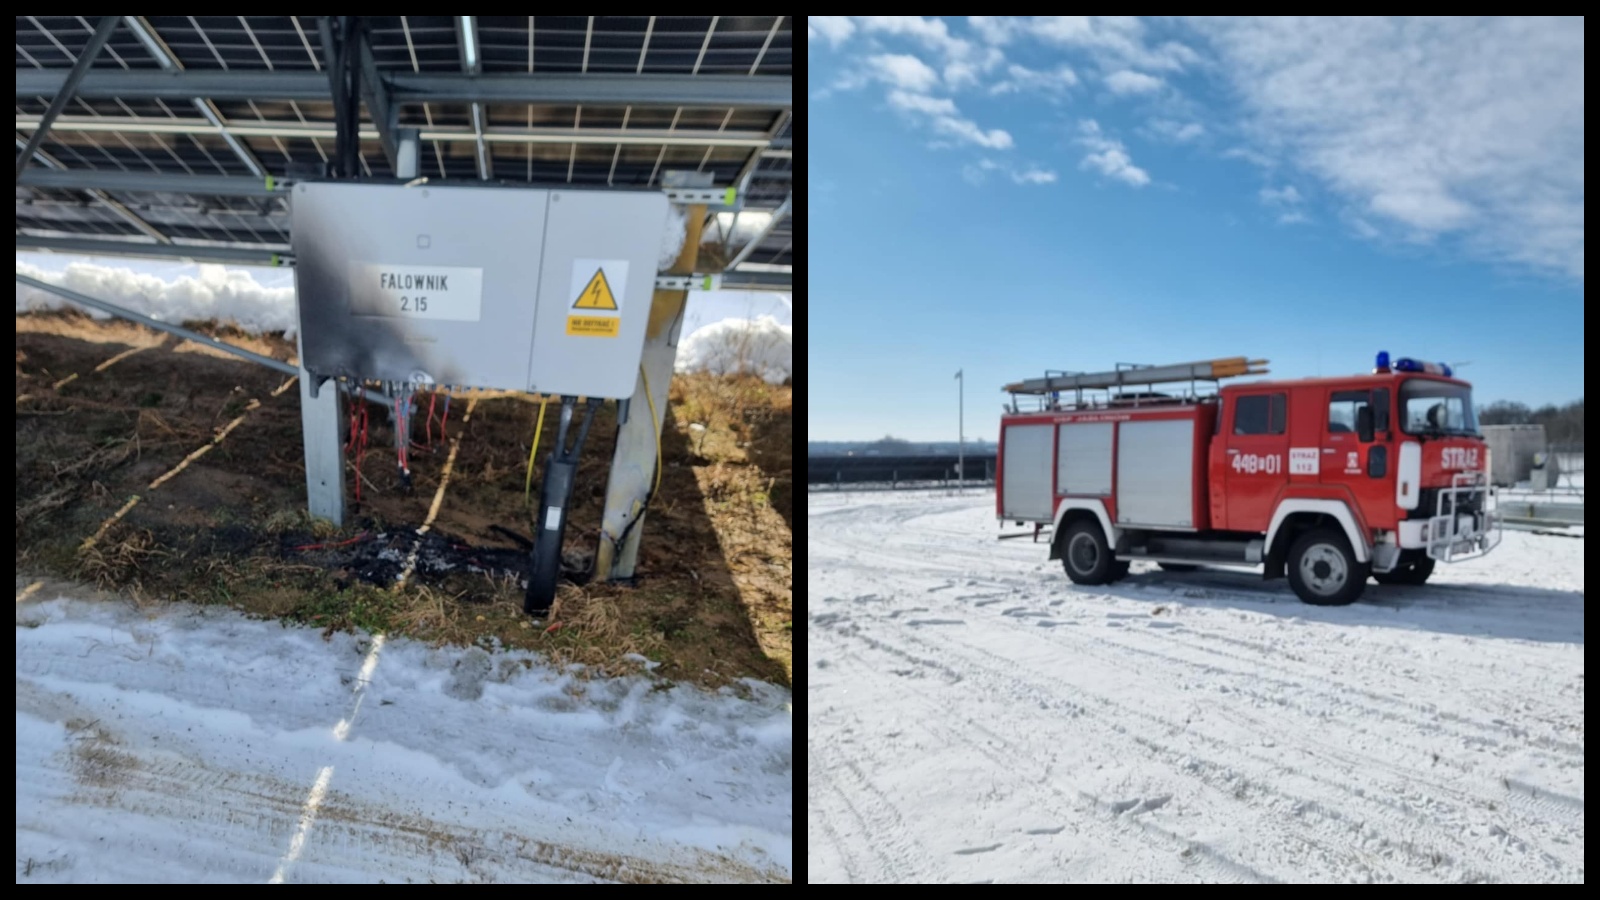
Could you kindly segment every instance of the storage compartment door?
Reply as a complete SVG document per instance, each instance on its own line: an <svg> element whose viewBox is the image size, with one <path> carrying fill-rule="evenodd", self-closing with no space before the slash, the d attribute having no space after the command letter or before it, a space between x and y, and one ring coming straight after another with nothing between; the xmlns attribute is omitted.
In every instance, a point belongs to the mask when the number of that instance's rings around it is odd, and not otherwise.
<svg viewBox="0 0 1600 900"><path fill-rule="evenodd" d="M1193 486L1194 422L1189 419L1122 422L1118 450L1117 495L1116 500L1117 524L1122 527L1145 526L1193 528Z"/></svg>
<svg viewBox="0 0 1600 900"><path fill-rule="evenodd" d="M1112 468L1112 423L1061 424L1058 444L1057 477L1057 489L1060 494L1104 496L1111 494Z"/></svg>
<svg viewBox="0 0 1600 900"><path fill-rule="evenodd" d="M1053 518L1052 486L1054 425L1046 424L1034 425L1014 425L1006 428L1003 467L1003 518L1025 521L1050 522Z"/></svg>

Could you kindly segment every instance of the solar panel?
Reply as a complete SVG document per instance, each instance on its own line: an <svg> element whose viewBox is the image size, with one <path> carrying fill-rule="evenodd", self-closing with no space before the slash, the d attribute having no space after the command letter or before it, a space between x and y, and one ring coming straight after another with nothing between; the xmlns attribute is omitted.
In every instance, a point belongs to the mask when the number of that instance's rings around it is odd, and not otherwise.
<svg viewBox="0 0 1600 900"><path fill-rule="evenodd" d="M785 16L364 16L364 40L395 127L420 129L420 172L431 179L623 187L660 187L666 170L689 170L710 175L713 185L743 185L743 210L775 210L792 195L792 18ZM120 19L17 179L18 248L64 237L138 239L142 250L179 255L185 242L216 242L238 248L245 260L287 248L288 210L282 197L216 194L215 177L283 182L319 176L336 153L333 94L317 16L164 16ZM17 16L17 150L35 133L100 22L99 16ZM376 122L361 103L360 176L393 179L388 150L389 121ZM790 266L792 239L786 215L765 234L745 262L762 266Z"/></svg>

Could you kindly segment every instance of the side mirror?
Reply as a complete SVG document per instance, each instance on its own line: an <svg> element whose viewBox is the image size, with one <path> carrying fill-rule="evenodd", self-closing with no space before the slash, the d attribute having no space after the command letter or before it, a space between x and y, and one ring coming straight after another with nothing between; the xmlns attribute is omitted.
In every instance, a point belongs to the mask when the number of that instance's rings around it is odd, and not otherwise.
<svg viewBox="0 0 1600 900"><path fill-rule="evenodd" d="M1363 443L1370 443L1374 438L1373 412L1369 405L1363 405L1357 410L1356 423L1359 440Z"/></svg>

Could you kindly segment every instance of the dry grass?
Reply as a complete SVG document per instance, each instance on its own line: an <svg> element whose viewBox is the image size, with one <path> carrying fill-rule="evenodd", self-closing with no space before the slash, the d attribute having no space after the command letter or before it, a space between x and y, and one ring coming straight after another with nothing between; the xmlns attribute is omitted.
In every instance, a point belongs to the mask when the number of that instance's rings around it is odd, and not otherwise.
<svg viewBox="0 0 1600 900"><path fill-rule="evenodd" d="M80 575L102 589L124 586L138 586L142 575L154 561L171 555L158 545L152 533L147 530L130 528L119 524L115 526L99 541L92 546L80 551Z"/></svg>
<svg viewBox="0 0 1600 900"><path fill-rule="evenodd" d="M374 407L371 443L363 465L363 504L343 530L305 516L297 393L268 397L278 374L235 361L153 345L101 373L94 366L149 336L70 315L18 317L17 394L48 416L19 416L17 432L17 571L85 580L125 594L231 607L324 629L384 631L432 641L534 650L594 672L637 670L633 654L660 662L656 674L715 685L748 676L784 682L789 676L792 589L789 448L792 389L745 377L675 377L662 442L667 467L643 528L637 584L562 585L554 613L535 626L521 611L523 588L512 579L460 571L417 578L400 591L363 583L354 573L286 549L310 534L318 541L348 540L365 530L401 532L421 522L437 486L446 452L412 452L415 491L399 492L387 424ZM470 424L462 421L465 403L452 408L449 434L462 440L435 530L481 548L512 548L493 526L532 533L522 482L537 406L519 395L480 398ZM616 423L608 408L597 421L581 461L564 555L593 557ZM226 442L152 493L147 487L253 398L262 402ZM97 545L81 555L76 548L105 518L135 492L145 499ZM268 336L256 348L282 358L293 346ZM59 391L50 386L68 371L82 374ZM547 420L541 458L553 441Z"/></svg>

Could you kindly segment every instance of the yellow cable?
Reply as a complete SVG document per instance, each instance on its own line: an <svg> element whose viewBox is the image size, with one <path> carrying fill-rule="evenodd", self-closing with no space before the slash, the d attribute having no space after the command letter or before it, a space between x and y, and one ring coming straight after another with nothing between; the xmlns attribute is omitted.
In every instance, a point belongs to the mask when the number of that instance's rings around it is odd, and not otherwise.
<svg viewBox="0 0 1600 900"><path fill-rule="evenodd" d="M525 504L531 501L531 481L536 453L540 438L548 395L541 398L540 409L536 427L535 439L531 448L528 460L525 482Z"/></svg>
<svg viewBox="0 0 1600 900"><path fill-rule="evenodd" d="M651 493L652 498L659 489L662 471L661 424L657 418L648 380L644 367L641 362L640 372L646 392L646 397L650 407L652 423L655 427L657 458L657 463L655 487Z"/></svg>

